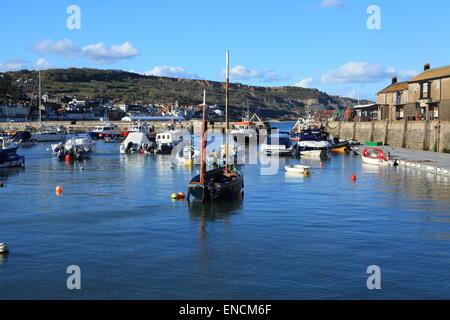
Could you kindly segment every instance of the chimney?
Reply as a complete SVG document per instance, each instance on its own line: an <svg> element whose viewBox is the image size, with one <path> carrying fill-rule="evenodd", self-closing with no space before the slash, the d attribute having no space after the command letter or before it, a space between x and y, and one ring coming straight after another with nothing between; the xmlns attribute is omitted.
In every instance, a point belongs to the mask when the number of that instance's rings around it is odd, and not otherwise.
<svg viewBox="0 0 450 320"><path fill-rule="evenodd" d="M392 79L392 84L396 84L398 81L398 79L395 75Z"/></svg>
<svg viewBox="0 0 450 320"><path fill-rule="evenodd" d="M424 65L424 71L426 71L430 70L431 65L428 63Z"/></svg>

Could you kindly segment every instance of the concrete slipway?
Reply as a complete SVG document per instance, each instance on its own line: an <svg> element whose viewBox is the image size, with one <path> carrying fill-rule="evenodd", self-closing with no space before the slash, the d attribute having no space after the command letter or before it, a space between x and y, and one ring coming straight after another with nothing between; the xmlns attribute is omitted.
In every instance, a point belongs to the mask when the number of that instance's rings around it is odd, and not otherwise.
<svg viewBox="0 0 450 320"><path fill-rule="evenodd" d="M443 175L450 176L450 154L424 151L413 150L395 147L385 146L379 146L386 154L390 153L390 156L398 159L399 166L402 167L410 168L432 173L439 175ZM368 146L359 146L352 148L356 151L361 152Z"/></svg>

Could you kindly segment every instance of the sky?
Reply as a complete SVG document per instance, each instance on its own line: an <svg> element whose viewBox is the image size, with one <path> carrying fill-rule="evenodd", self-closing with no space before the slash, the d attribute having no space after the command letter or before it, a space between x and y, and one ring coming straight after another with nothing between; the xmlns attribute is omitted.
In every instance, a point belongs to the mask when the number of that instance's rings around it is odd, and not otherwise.
<svg viewBox="0 0 450 320"><path fill-rule="evenodd" d="M225 51L230 50L231 81L258 86L296 86L314 88L335 95L374 100L377 92L389 85L393 76L406 81L421 72L425 63L438 67L450 64L450 19L450 0L421 1L411 0L286 0L280 1L232 0L226 1L186 0L114 0L70 0L10 1L2 0L2 26L1 30L0 72L24 69L38 69L80 67L104 69L116 69L151 75L224 81Z"/></svg>

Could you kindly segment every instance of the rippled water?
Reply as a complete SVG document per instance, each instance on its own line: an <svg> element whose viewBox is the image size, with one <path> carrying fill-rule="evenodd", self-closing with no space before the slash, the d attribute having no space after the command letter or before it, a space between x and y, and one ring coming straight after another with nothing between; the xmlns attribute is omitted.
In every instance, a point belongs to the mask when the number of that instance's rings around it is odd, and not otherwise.
<svg viewBox="0 0 450 320"><path fill-rule="evenodd" d="M98 152L88 163L67 165L52 158L47 145L20 150L26 157L27 169L2 170L0 176L6 187L0 190L0 242L7 242L11 250L10 256L0 258L0 299L119 299L450 299L450 182L448 177L440 177L403 168L385 168L363 165L358 157L349 155L336 155L320 169L318 162L301 161L314 167L310 177L286 175L284 165L299 163L294 159L281 159L279 174L262 177L259 166L245 166L245 199L241 203L203 206L171 201L170 196L173 192L186 192L188 182L198 169L179 167L171 169L170 156L118 155L118 146L99 143ZM68 265L79 265L82 272L82 291L69 291L66 287ZM371 265L379 265L382 271L382 291L368 291L366 268ZM63 186L65 192L58 198L54 191L57 185ZM351 174L359 176L356 184L351 181Z"/></svg>

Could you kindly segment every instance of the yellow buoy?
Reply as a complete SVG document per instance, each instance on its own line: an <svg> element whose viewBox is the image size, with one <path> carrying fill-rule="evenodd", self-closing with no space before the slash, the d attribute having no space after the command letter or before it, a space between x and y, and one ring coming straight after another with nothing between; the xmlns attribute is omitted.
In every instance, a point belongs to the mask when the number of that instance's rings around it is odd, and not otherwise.
<svg viewBox="0 0 450 320"><path fill-rule="evenodd" d="M171 196L172 199L174 200L178 199L178 195L175 193L174 192Z"/></svg>
<svg viewBox="0 0 450 320"><path fill-rule="evenodd" d="M194 162L192 161L194 160L190 159L186 161L185 165L188 167L192 167Z"/></svg>
<svg viewBox="0 0 450 320"><path fill-rule="evenodd" d="M309 171L307 170L304 171L304 176L307 177L309 176Z"/></svg>

